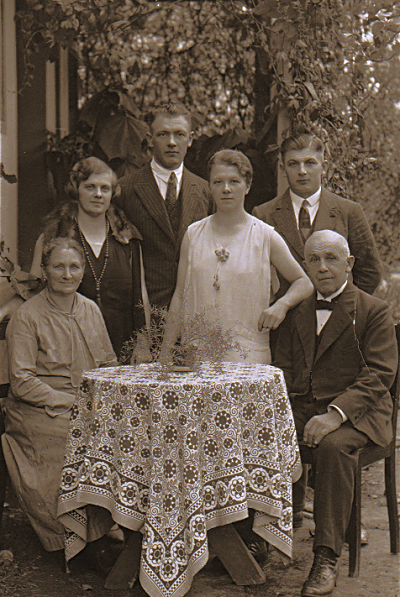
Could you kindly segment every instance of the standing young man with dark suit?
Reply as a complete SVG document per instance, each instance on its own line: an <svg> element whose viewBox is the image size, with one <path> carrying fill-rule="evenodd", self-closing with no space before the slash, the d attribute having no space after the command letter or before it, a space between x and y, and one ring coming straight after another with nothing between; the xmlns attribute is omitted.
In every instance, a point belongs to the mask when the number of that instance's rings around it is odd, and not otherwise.
<svg viewBox="0 0 400 597"><path fill-rule="evenodd" d="M332 193L322 186L322 177L327 165L324 156L324 147L322 141L310 131L305 130L284 140L281 146L281 167L287 179L289 186L285 193L253 209L253 215L273 226L278 233L285 239L293 256L302 266L304 258L304 244L308 236L314 231L326 229L334 230L346 238L355 261L352 274L354 285L370 294L374 292L381 280L381 264L372 233L362 208L358 203L343 198ZM281 286L277 298L286 292L286 282L281 278Z"/></svg>
<svg viewBox="0 0 400 597"><path fill-rule="evenodd" d="M393 321L387 304L355 287L349 279L354 261L345 238L330 229L313 233L305 243L305 268L315 287L315 292L289 313L280 327L273 364L283 370L292 407L299 441L311 447L314 473L314 518L315 524L314 563L301 592L302 597L330 596L334 589L338 573L337 560L341 552L352 508L355 474L358 464L358 450L370 442L386 447L392 438L392 399L389 392L394 380L398 365L397 344ZM299 503L304 493L304 486L301 480L293 485L293 503Z"/></svg>
<svg viewBox="0 0 400 597"><path fill-rule="evenodd" d="M153 154L152 162L134 173L120 179L121 195L117 202L141 233L143 239L142 246L147 291L149 296L150 303L161 307L168 306L175 288L181 241L188 226L192 223L205 217L209 213L211 199L207 182L192 173L184 167L183 163L188 147L192 145L193 136L190 112L182 105L167 104L154 109L147 117L150 130L148 135Z"/></svg>

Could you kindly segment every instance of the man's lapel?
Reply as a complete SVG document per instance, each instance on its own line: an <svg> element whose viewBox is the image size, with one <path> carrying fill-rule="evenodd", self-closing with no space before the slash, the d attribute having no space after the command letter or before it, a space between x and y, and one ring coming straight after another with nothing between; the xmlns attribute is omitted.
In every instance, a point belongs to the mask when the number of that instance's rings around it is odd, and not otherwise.
<svg viewBox="0 0 400 597"><path fill-rule="evenodd" d="M292 253L296 253L300 262L304 261L304 246L299 232L295 215L290 195L289 188L278 200L274 210L271 214L272 218L276 224L276 229L285 240L292 251Z"/></svg>
<svg viewBox="0 0 400 597"><path fill-rule="evenodd" d="M189 225L205 216L203 207L204 199L198 183L192 173L184 167L182 177L182 184L180 193L181 197L181 216L177 241L177 247L180 247L184 235Z"/></svg>
<svg viewBox="0 0 400 597"><path fill-rule="evenodd" d="M307 366L311 369L314 360L316 336L316 293L315 293L303 301L298 309L295 322L303 349Z"/></svg>
<svg viewBox="0 0 400 597"><path fill-rule="evenodd" d="M325 230L325 229L336 230L337 224L337 220L341 215L341 210L337 204L334 194L322 187L319 205L314 224L314 231Z"/></svg>
<svg viewBox="0 0 400 597"><path fill-rule="evenodd" d="M175 242L175 236L172 229L166 209L164 201L159 190L158 186L151 169L150 164L147 164L142 170L136 181L136 193L151 216L169 238Z"/></svg>
<svg viewBox="0 0 400 597"><path fill-rule="evenodd" d="M316 362L326 351L340 336L347 327L352 324L356 305L356 289L352 283L348 281L346 288L339 297L338 300L333 309L330 317L321 332L321 339L315 357Z"/></svg>
<svg viewBox="0 0 400 597"><path fill-rule="evenodd" d="M181 213L179 229L177 241L177 246L180 246L183 237L188 227L197 217L199 209L199 201L201 204L202 196L201 198L198 185L190 172L184 166L183 170L181 192L180 190L181 200Z"/></svg>

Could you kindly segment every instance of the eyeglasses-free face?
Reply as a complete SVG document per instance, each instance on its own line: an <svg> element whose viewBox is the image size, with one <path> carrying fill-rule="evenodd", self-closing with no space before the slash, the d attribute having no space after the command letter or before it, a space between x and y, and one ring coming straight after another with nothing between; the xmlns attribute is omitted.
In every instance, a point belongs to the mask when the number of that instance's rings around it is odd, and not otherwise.
<svg viewBox="0 0 400 597"><path fill-rule="evenodd" d="M112 196L112 176L108 173L96 174L94 173L89 176L89 178L81 182L78 189L78 203L81 210L87 214L95 217L105 213L109 208Z"/></svg>

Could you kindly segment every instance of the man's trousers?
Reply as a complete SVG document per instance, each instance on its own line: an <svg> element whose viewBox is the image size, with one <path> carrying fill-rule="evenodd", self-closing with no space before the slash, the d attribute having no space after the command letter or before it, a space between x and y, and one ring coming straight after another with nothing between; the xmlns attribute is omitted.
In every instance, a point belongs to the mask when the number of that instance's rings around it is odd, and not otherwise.
<svg viewBox="0 0 400 597"><path fill-rule="evenodd" d="M331 548L337 556L340 556L350 518L353 500L355 477L358 464L358 450L366 445L370 440L366 435L354 428L350 422L346 421L341 427L325 436L316 448L310 448L314 480L314 510L315 534L313 550L320 546L325 546ZM292 406L299 444L302 442L304 426L313 415L322 414L315 401L311 403L294 399ZM304 475L298 482L293 485L293 496L294 510L304 503L307 475Z"/></svg>

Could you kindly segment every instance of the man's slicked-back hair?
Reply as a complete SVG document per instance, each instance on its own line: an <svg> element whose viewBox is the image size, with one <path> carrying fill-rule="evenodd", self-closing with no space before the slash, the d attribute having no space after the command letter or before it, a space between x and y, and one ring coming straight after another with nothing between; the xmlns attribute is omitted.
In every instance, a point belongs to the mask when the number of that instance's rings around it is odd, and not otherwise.
<svg viewBox="0 0 400 597"><path fill-rule="evenodd" d="M285 159L285 154L290 151L297 150L297 151L310 148L311 149L322 154L324 153L324 145L322 141L312 130L305 127L297 127L299 128L283 141L280 147L280 152L283 162Z"/></svg>
<svg viewBox="0 0 400 597"><path fill-rule="evenodd" d="M232 166L236 167L240 174L245 180L249 188L251 186L253 174L253 169L250 160L245 154L238 150L224 149L215 153L210 159L208 163L208 169L209 177L210 179L211 170L213 166L221 164L227 166Z"/></svg>
<svg viewBox="0 0 400 597"><path fill-rule="evenodd" d="M192 117L190 111L183 104L175 103L168 103L156 107L152 110L146 114L145 120L151 130L152 125L154 122L157 116L162 115L162 116L175 117L183 116L187 121L191 132L192 128Z"/></svg>

